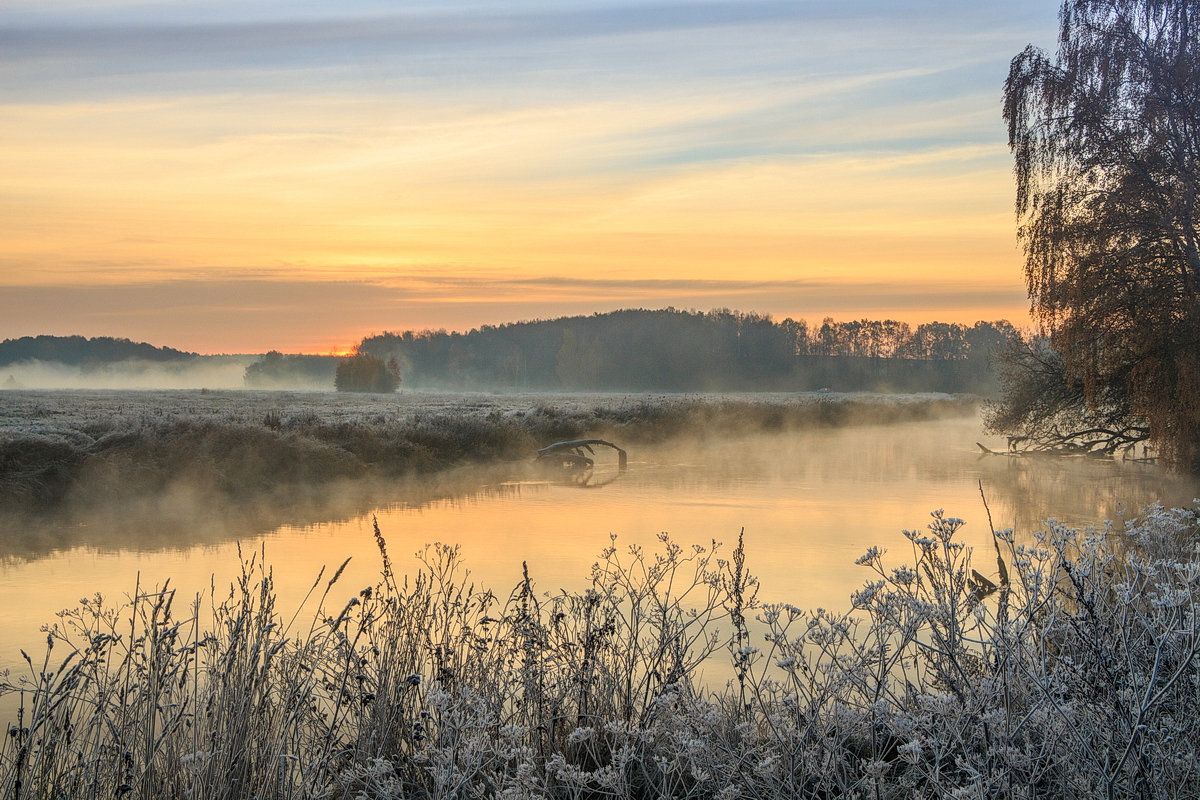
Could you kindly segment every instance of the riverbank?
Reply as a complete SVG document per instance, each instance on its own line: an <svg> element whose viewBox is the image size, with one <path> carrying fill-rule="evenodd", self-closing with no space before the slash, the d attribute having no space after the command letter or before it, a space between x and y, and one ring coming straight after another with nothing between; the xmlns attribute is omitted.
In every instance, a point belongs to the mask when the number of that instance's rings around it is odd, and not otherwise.
<svg viewBox="0 0 1200 800"><path fill-rule="evenodd" d="M738 395L559 395L409 394L356 396L314 393L196 392L5 392L5 415L0 425L0 508L49 509L66 505L116 503L185 486L191 493L242 499L292 486L320 486L347 479L431 474L464 464L527 460L546 443L589 436L613 438L624 444L846 425L882 424L975 414L978 398L946 395L802 394Z"/></svg>

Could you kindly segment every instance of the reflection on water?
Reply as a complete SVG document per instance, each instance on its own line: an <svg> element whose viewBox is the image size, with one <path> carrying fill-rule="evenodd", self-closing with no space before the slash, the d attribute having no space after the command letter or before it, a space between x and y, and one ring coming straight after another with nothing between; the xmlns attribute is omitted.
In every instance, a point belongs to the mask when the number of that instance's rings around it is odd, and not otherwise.
<svg viewBox="0 0 1200 800"><path fill-rule="evenodd" d="M132 589L140 571L142 586L168 579L185 594L227 584L236 570L237 548L264 547L281 592L282 609L298 602L322 566L354 557L333 598L341 600L375 581L379 559L371 533L371 512L376 513L397 568L413 565L412 554L433 541L458 543L477 580L501 594L517 583L525 560L540 590L583 587L594 558L614 534L620 543L650 545L663 530L682 544L734 541L744 527L749 569L762 579L760 599L839 609L868 575L852 562L872 544L895 549L893 561L911 560L899 530L923 527L936 507L967 520L966 542L987 545L989 533L977 482L981 481L996 524L1028 537L1049 516L1077 526L1119 519L1153 501L1187 506L1198 493L1196 483L1144 465L978 455L977 440L996 448L1002 443L982 438L976 421L967 419L634 448L625 474L598 458L589 491L572 482L554 483L514 465L458 472L423 481L349 484L283 492L249 506L228 507L182 493L114 513L50 520L6 520L0 532L0 668L18 665L18 648L39 648L38 628L58 610L96 592L116 599Z"/></svg>

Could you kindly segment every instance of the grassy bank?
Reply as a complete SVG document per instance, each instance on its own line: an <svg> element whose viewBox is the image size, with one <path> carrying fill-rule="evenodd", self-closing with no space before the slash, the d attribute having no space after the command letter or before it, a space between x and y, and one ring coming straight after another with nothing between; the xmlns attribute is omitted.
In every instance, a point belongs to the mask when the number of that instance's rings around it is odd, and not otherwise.
<svg viewBox="0 0 1200 800"><path fill-rule="evenodd" d="M627 445L678 437L740 434L821 426L892 423L975 413L974 398L931 395L614 396L610 395L415 395L359 397L273 393L8 393L0 440L0 507L46 508L74 501L90 504L120 501L184 485L200 493L247 498L288 485L314 486L345 479L431 473L462 464L530 459L538 447L560 440L591 436L614 438Z"/></svg>
<svg viewBox="0 0 1200 800"><path fill-rule="evenodd" d="M22 708L0 750L0 796L18 798L793 798L1192 797L1200 777L1200 566L1194 513L1151 509L1124 535L1052 527L1028 547L1001 530L994 550L973 554L954 540L960 522L937 513L926 530L905 533L906 567L873 549L858 561L871 577L846 615L759 604L740 549L682 548L664 539L658 552L607 549L593 571L591 588L578 594L541 595L529 577L505 595L472 585L452 548L430 549L422 571L405 579L393 573L378 529L383 568L379 583L356 593L325 574L314 583L308 611L276 608L269 569L252 555L228 595L187 602L166 588L141 588L124 608L86 601L50 628L45 656L28 657L28 675L9 678L5 690L20 692ZM721 660L730 682L714 691L701 672Z"/></svg>

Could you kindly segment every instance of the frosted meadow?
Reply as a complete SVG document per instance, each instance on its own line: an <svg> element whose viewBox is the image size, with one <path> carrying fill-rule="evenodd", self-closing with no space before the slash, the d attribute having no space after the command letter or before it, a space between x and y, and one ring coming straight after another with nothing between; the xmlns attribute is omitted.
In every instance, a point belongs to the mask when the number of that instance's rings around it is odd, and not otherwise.
<svg viewBox="0 0 1200 800"><path fill-rule="evenodd" d="M95 487L147 487L180 498L176 480L231 508L296 497L287 483L339 493L367 480L382 490L343 510L365 533L353 540L237 537L241 544L217 545L233 576L176 589L152 576L69 608L18 653L4 683L11 719L0 764L5 794L16 797L1187 797L1198 772L1193 708L1200 697L1195 609L1200 577L1193 512L1156 509L1088 529L1054 523L990 531L987 514L1016 519L1013 508L1063 502L1020 492L1027 484L1106 486L1104 473L1052 466L1056 481L1026 459L977 456L975 402L954 397L405 395L340 398L265 393L7 393L24 418L5 415L5 443L37 441L83 453L59 513L78 514L104 496ZM611 493L642 491L644 475L673 474L667 493L696 491L724 502L721 487L768 496L795 484L777 483L778 464L814 451L827 473L806 471L803 479L819 488L869 466L915 467L931 493L972 492L968 525L942 511L902 534L894 525L831 553L853 578L820 602L786 603L826 569L817 545L801 570L755 553L789 552L752 525L745 540L727 527L711 502L696 518L720 519L722 530L693 544L699 523L656 536L627 537ZM425 547L416 560L396 550L442 514L520 507L520 524L537 526L538 505L551 505L544 541L584 533L580 553L561 563L524 544L482 561L507 562L508 572L479 561L486 539ZM600 433L631 449L631 473L591 493L541 483L522 473L531 441ZM495 504L473 472L473 500L445 505L460 487L435 483L426 506L400 509L379 500L450 452L488 461ZM232 442L281 447L274 488L220 483ZM300 550L322 547L323 571L284 575L275 566L292 540ZM369 459L403 436L427 449L426 461ZM123 447L156 456L152 475L130 484ZM54 560L54 544L34 552L9 551L9 570ZM937 477L956 463L973 465L989 494L990 510L968 476ZM173 472L172 447L204 456L205 469ZM865 488L878 505L915 489L884 481ZM871 507L839 494L847 519L869 519ZM21 498L50 487L29 477L18 487ZM355 556L349 565L331 551L342 542ZM961 440L956 449L937 437L940 428ZM819 528L821 540L837 540L837 528Z"/></svg>

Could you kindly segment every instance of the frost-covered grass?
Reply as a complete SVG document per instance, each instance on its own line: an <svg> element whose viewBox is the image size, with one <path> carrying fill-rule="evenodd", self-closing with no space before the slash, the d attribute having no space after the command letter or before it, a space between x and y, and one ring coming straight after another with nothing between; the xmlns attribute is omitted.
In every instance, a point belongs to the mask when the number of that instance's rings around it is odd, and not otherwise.
<svg viewBox="0 0 1200 800"><path fill-rule="evenodd" d="M627 444L683 436L723 435L803 427L905 421L975 413L975 399L942 395L542 395L426 394L368 395L268 392L22 392L3 392L4 414L0 416L0 504L44 506L71 501L94 503L166 490L176 483L219 494L246 496L283 485L318 484L338 479L428 473L464 463L527 459L547 443L584 436L609 436Z"/></svg>
<svg viewBox="0 0 1200 800"><path fill-rule="evenodd" d="M269 569L251 556L227 597L177 601L168 588L142 589L122 608L89 599L49 628L47 652L4 688L21 692L21 711L0 746L0 796L18 798L666 798L1186 798L1200 782L1200 566L1195 513L1152 508L1123 534L1050 527L1031 545L1018 544L1009 530L996 533L996 549L974 555L954 540L961 522L936 513L927 530L904 533L907 558L894 560L875 548L858 560L873 576L845 614L759 604L739 546L723 559L717 546L682 548L664 538L657 552L608 548L593 569L591 587L582 593L539 594L528 577L505 596L471 584L454 548L433 548L419 573L403 579L393 572L377 528L384 569L379 583L356 594L322 575L313 586L315 613L276 608ZM733 678L712 690L701 671L719 658Z"/></svg>

